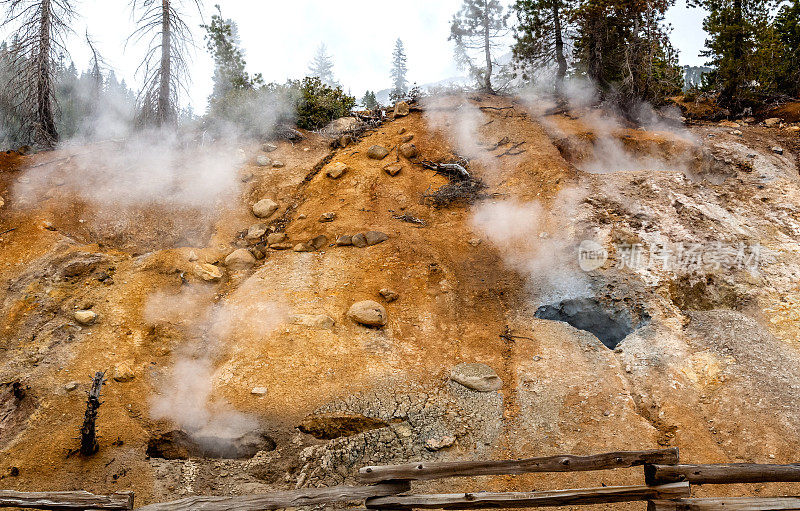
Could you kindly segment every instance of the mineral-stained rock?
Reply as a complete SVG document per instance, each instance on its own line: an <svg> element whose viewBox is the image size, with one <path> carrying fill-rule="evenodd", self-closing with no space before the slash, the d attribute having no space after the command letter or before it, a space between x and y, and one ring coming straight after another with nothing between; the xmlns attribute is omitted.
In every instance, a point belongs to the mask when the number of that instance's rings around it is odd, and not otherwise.
<svg viewBox="0 0 800 511"><path fill-rule="evenodd" d="M121 362L115 365L113 375L114 382L115 381L123 383L132 381L135 377L135 373L130 361L124 361L126 362Z"/></svg>
<svg viewBox="0 0 800 511"><path fill-rule="evenodd" d="M336 217L336 213L334 212L326 212L321 215L318 221L324 223L328 222L332 222Z"/></svg>
<svg viewBox="0 0 800 511"><path fill-rule="evenodd" d="M256 240L260 238L265 234L267 230L267 226L262 223L258 223L260 224L255 224L249 227L246 236L245 236L247 240Z"/></svg>
<svg viewBox="0 0 800 511"><path fill-rule="evenodd" d="M205 281L210 282L214 282L218 281L222 278L223 274L222 270L218 266L211 264L204 263L195 265L194 272L197 277Z"/></svg>
<svg viewBox="0 0 800 511"><path fill-rule="evenodd" d="M246 269L252 267L256 262L256 258L246 249L241 248L234 251L226 257L225 262L226 267L237 270L240 269Z"/></svg>
<svg viewBox="0 0 800 511"><path fill-rule="evenodd" d="M296 252L311 252L316 251L314 247L311 243L307 242L302 242L295 245L294 244L293 250Z"/></svg>
<svg viewBox="0 0 800 511"><path fill-rule="evenodd" d="M385 325L387 321L387 313L385 308L380 304L371 300L357 302L353 304L348 311L348 316L356 322L366 326L375 327L381 327Z"/></svg>
<svg viewBox="0 0 800 511"><path fill-rule="evenodd" d="M370 159L381 160L386 157L389 153L388 149L382 146L378 145L373 145L367 150L367 155Z"/></svg>
<svg viewBox="0 0 800 511"><path fill-rule="evenodd" d="M394 117L403 117L409 115L410 111L410 107L408 103L404 101L399 101L401 102L396 103L394 110Z"/></svg>
<svg viewBox="0 0 800 511"><path fill-rule="evenodd" d="M359 233L357 234L352 236L351 239L351 244L356 247L361 248L365 247L367 246L367 242L366 237L363 233Z"/></svg>
<svg viewBox="0 0 800 511"><path fill-rule="evenodd" d="M324 440L328 440L355 435L367 431L387 427L388 423L380 419L369 417L359 414L355 414L337 412L331 413L316 414L306 417L298 427L301 432L311 435L318 439Z"/></svg>
<svg viewBox="0 0 800 511"><path fill-rule="evenodd" d="M455 437L450 435L440 436L429 438L425 441L425 448L430 451L436 451L452 446L456 441Z"/></svg>
<svg viewBox="0 0 800 511"><path fill-rule="evenodd" d="M326 246L329 240L327 236L323 235L320 235L312 239L309 243L315 248L313 249L318 250Z"/></svg>
<svg viewBox="0 0 800 511"><path fill-rule="evenodd" d="M332 179L337 179L346 173L349 168L346 164L339 162L335 162L328 166L326 173L327 176Z"/></svg>
<svg viewBox="0 0 800 511"><path fill-rule="evenodd" d="M414 134L412 133L410 133L405 135L401 138L401 142L403 143L407 143L411 142L414 138Z"/></svg>
<svg viewBox="0 0 800 511"><path fill-rule="evenodd" d="M453 368L451 372L450 379L468 388L481 392L490 392L499 390L502 386L502 381L491 367L485 364L479 363L462 363Z"/></svg>
<svg viewBox="0 0 800 511"><path fill-rule="evenodd" d="M261 218L267 218L276 212L279 206L276 202L268 198L264 198L254 204L252 208L253 213L256 217Z"/></svg>
<svg viewBox="0 0 800 511"><path fill-rule="evenodd" d="M383 168L386 173L391 176L395 176L402 171L402 165L398 163L393 163L388 165L387 165Z"/></svg>
<svg viewBox="0 0 800 511"><path fill-rule="evenodd" d="M417 148L414 144L410 143L405 143L400 146L399 151L402 156L408 159L416 158L420 154Z"/></svg>
<svg viewBox="0 0 800 511"><path fill-rule="evenodd" d="M769 118L764 121L764 124L768 127L773 127L778 125L781 123L782 119L778 118Z"/></svg>

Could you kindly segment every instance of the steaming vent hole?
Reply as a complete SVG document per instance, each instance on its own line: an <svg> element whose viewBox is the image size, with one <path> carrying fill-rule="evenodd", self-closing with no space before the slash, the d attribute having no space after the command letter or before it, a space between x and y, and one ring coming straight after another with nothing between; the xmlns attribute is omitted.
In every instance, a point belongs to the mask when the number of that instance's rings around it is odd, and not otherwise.
<svg viewBox="0 0 800 511"><path fill-rule="evenodd" d="M534 316L541 319L565 322L578 329L586 331L596 336L608 349L613 349L626 337L649 320L647 315L633 315L626 309L616 309L593 298L583 298L564 301L539 307Z"/></svg>

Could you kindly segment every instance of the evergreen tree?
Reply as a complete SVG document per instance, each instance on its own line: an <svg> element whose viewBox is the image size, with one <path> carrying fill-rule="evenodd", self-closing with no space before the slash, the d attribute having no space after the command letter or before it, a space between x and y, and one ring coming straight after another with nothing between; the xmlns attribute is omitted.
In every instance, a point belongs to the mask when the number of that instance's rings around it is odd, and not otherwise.
<svg viewBox="0 0 800 511"><path fill-rule="evenodd" d="M800 0L792 0L781 7L773 23L773 29L779 44L779 55L775 65L776 83L778 91L800 98Z"/></svg>
<svg viewBox="0 0 800 511"><path fill-rule="evenodd" d="M239 47L238 32L235 22L230 19L224 19L219 5L216 5L217 13L212 16L210 25L201 25L206 31L205 39L207 49L213 57L215 64L213 80L213 92L209 99L211 103L224 99L231 91L251 89L258 83L262 82L260 74L251 79L245 69L246 65L243 52Z"/></svg>
<svg viewBox="0 0 800 511"><path fill-rule="evenodd" d="M450 40L455 43L456 51L456 60L461 67L468 70L473 77L478 81L482 89L487 92L494 92L492 81L493 70L495 64L492 57L492 52L499 47L498 39L502 38L506 33L508 15L503 13L503 7L498 0L464 0L461 9L452 19ZM480 60L485 63L485 67L481 66L476 63L478 59L473 58L472 52L481 52Z"/></svg>
<svg viewBox="0 0 800 511"><path fill-rule="evenodd" d="M759 49L759 37L768 26L768 17L772 0L689 0L689 5L705 8L709 12L703 23L703 27L710 36L706 41L706 50L702 54L710 58L709 64L716 68L707 78L710 85L720 92L719 104L734 110L737 114L752 98L753 90L751 86L757 80L759 72L757 61L757 56Z"/></svg>
<svg viewBox="0 0 800 511"><path fill-rule="evenodd" d="M670 44L667 28L664 24L664 14L675 0L584 0L575 12L577 31L574 53L579 69L599 86L604 98L621 108L626 115L635 117L635 111L642 100L659 104L669 95L679 93L682 87L682 70L677 64L677 53Z"/></svg>
<svg viewBox="0 0 800 511"><path fill-rule="evenodd" d="M407 59L402 40L398 38L393 53L393 65L392 72L393 88L389 98L393 101L400 101L406 97L408 90L408 82L406 77L407 73Z"/></svg>
<svg viewBox="0 0 800 511"><path fill-rule="evenodd" d="M532 72L556 64L556 88L560 87L567 73L568 67L566 44L574 38L574 26L572 22L572 13L577 4L577 0L517 0L513 6L518 22L514 30L515 43L512 49L515 65L522 75L523 79L529 80Z"/></svg>
<svg viewBox="0 0 800 511"><path fill-rule="evenodd" d="M373 110L379 106L376 97L375 93L367 90L364 96L361 101L362 106L367 110Z"/></svg>
<svg viewBox="0 0 800 511"><path fill-rule="evenodd" d="M319 47L309 67L310 76L319 78L325 85L332 86L337 85L333 73L333 62L332 57L328 54L326 45L323 42Z"/></svg>

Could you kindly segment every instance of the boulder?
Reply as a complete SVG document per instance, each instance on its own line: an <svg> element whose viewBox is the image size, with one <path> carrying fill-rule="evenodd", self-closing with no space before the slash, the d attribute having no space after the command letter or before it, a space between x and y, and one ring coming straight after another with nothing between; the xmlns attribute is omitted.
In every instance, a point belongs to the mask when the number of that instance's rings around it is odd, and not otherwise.
<svg viewBox="0 0 800 511"><path fill-rule="evenodd" d="M202 280L208 282L214 282L218 281L222 278L223 274L222 270L218 266L211 264L204 263L195 265L194 272L195 275Z"/></svg>
<svg viewBox="0 0 800 511"><path fill-rule="evenodd" d="M287 241L288 237L285 232L279 232L275 233L272 233L267 236L267 245L271 245Z"/></svg>
<svg viewBox="0 0 800 511"><path fill-rule="evenodd" d="M473 390L480 392L490 392L499 390L502 386L502 381L491 367L485 364L479 363L462 363L452 369L450 377L451 380Z"/></svg>
<svg viewBox="0 0 800 511"><path fill-rule="evenodd" d="M256 258L246 249L241 248L234 251L226 257L225 262L226 267L236 270L247 269L253 266L256 262Z"/></svg>
<svg viewBox="0 0 800 511"><path fill-rule="evenodd" d="M262 146L262 150L265 152L272 152L278 149L277 146L271 143L264 143Z"/></svg>
<svg viewBox="0 0 800 511"><path fill-rule="evenodd" d="M346 164L339 162L335 162L328 166L326 173L327 176L332 179L338 179L347 172L349 168Z"/></svg>
<svg viewBox="0 0 800 511"><path fill-rule="evenodd" d="M378 145L374 145L369 148L367 152L367 156L371 159L380 160L384 159L388 155L390 151L386 148L382 146Z"/></svg>
<svg viewBox="0 0 800 511"><path fill-rule="evenodd" d="M335 324L335 320L329 316L322 314L315 315L313 314L295 314L290 317L290 322L295 325L318 329L331 330Z"/></svg>
<svg viewBox="0 0 800 511"><path fill-rule="evenodd" d="M325 413L315 414L305 418L298 427L300 431L321 440L330 440L338 438L351 436L368 431L389 426L387 422L377 418L368 417L363 415L343 412L334 412L332 413Z"/></svg>
<svg viewBox="0 0 800 511"><path fill-rule="evenodd" d="M272 215L278 210L279 206L276 202L268 198L264 198L254 204L252 208L253 213L256 217L261 218L268 218Z"/></svg>
<svg viewBox="0 0 800 511"><path fill-rule="evenodd" d="M354 238L350 235L343 235L338 238L337 239L335 243L338 246L351 246L353 245L352 238Z"/></svg>
<svg viewBox="0 0 800 511"><path fill-rule="evenodd" d="M778 126L782 121L782 119L778 118L769 118L764 121L765 126L770 127Z"/></svg>
<svg viewBox="0 0 800 511"><path fill-rule="evenodd" d="M91 310L79 310L74 313L74 319L80 324L86 326L90 325L95 323L98 317L97 313Z"/></svg>
<svg viewBox="0 0 800 511"><path fill-rule="evenodd" d="M323 235L319 235L310 241L311 246L316 250L323 248L327 245L329 240L327 236Z"/></svg>
<svg viewBox="0 0 800 511"><path fill-rule="evenodd" d="M376 327L381 327L385 325L387 321L387 313L384 307L380 304L371 300L365 300L353 304L348 311L348 316L354 321L365 326Z"/></svg>
<svg viewBox="0 0 800 511"><path fill-rule="evenodd" d="M369 231L364 234L367 245L370 246L376 245L385 241L389 239L387 234L379 231Z"/></svg>
<svg viewBox="0 0 800 511"><path fill-rule="evenodd" d="M265 167L273 165L272 164L272 159L265 155L259 155L256 159L256 164L261 167Z"/></svg>
<svg viewBox="0 0 800 511"><path fill-rule="evenodd" d="M408 103L404 101L399 101L401 102L396 103L394 110L394 117L403 117L409 115L410 111L410 107Z"/></svg>
<svg viewBox="0 0 800 511"><path fill-rule="evenodd" d="M403 168L401 164L397 163L394 163L384 166L383 170L389 175L391 176L395 176L401 172Z"/></svg>
<svg viewBox="0 0 800 511"><path fill-rule="evenodd" d="M388 302L394 302L399 298L399 294L391 289L387 288L382 288L379 292L382 298Z"/></svg>
<svg viewBox="0 0 800 511"><path fill-rule="evenodd" d="M408 159L412 159L416 158L419 154L417 147L411 143L401 144L399 151L402 156Z"/></svg>
<svg viewBox="0 0 800 511"><path fill-rule="evenodd" d="M326 212L321 215L318 221L324 223L328 222L332 222L336 217L336 213L334 212Z"/></svg>
<svg viewBox="0 0 800 511"><path fill-rule="evenodd" d="M245 237L246 239L251 241L260 239L267 231L267 226L262 223L258 223L260 224L255 224L249 227Z"/></svg>
<svg viewBox="0 0 800 511"><path fill-rule="evenodd" d="M356 247L363 248L367 246L367 242L366 237L363 233L359 233L352 236L351 239L351 244Z"/></svg>

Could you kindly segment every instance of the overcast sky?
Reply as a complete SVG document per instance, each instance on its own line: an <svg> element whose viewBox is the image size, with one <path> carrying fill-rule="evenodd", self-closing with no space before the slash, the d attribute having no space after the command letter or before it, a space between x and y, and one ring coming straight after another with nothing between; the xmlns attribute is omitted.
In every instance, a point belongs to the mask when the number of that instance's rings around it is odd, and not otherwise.
<svg viewBox="0 0 800 511"><path fill-rule="evenodd" d="M190 94L183 102L191 102L196 112L204 111L211 88L212 63L204 48L200 23L209 20L215 3L220 4L224 16L237 22L249 72L262 72L266 81L284 81L288 78L301 78L307 74L308 64L320 43L324 42L334 59L334 72L344 88L360 98L367 89L378 90L390 87L391 54L396 38L402 38L406 46L410 82L430 83L462 74L453 63L452 45L447 41L450 20L463 0L406 0L402 2L381 0L294 0L287 2L247 0L204 0L202 17L190 0L183 0L188 22L195 30L197 49L192 53ZM75 0L81 16L74 23L75 36L69 46L72 57L79 69L87 68L90 55L82 37L86 27L111 68L131 85L137 84L135 72L145 48L125 42L134 25L127 0ZM677 5L669 12L668 20L674 27L672 42L680 51L681 64L700 65L705 60L698 55L704 44L705 35L702 30L703 11L686 8L686 0L677 0Z"/></svg>

